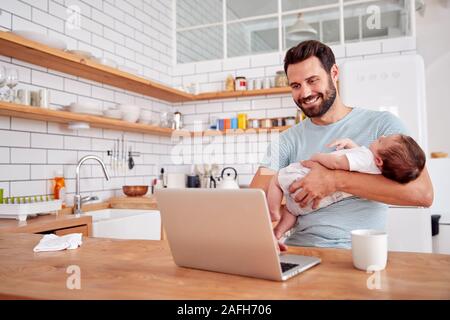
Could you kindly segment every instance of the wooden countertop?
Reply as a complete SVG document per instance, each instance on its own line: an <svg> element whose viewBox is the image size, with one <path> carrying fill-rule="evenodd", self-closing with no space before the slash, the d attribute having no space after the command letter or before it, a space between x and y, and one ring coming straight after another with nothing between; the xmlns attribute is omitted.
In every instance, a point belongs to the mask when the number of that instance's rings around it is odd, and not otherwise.
<svg viewBox="0 0 450 320"><path fill-rule="evenodd" d="M32 249L42 236L33 234L5 234L0 234L0 298L73 299L450 299L450 255L390 252L387 269L380 273L381 289L367 289L367 280L373 275L354 269L351 260L351 251L342 249L331 249L291 247L289 252L317 256L323 260L321 264L285 282L277 282L177 267L173 262L167 242L163 241L123 240L92 238L84 238L82 247L74 250L34 253ZM67 273L67 268L74 265L79 266L81 274L81 289L67 289L66 284L71 274Z"/></svg>
<svg viewBox="0 0 450 320"><path fill-rule="evenodd" d="M39 215L35 217L30 217L25 221L20 221L13 219L0 219L0 233L37 233L66 228L83 225L92 225L92 216L77 216L72 214L68 215L54 214L49 214L47 215Z"/></svg>

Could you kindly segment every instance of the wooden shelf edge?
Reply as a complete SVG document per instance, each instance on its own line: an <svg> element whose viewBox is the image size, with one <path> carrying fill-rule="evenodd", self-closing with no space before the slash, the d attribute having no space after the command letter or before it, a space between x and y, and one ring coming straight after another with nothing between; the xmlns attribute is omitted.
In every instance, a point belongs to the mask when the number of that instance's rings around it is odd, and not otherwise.
<svg viewBox="0 0 450 320"><path fill-rule="evenodd" d="M0 115L37 120L62 123L76 122L76 121L89 123L93 127L108 129L137 132L151 134L162 136L170 136L174 130L170 128L164 128L143 124L127 122L126 121L86 114L81 114L64 111L34 107L10 103L1 101L0 104Z"/></svg>
<svg viewBox="0 0 450 320"><path fill-rule="evenodd" d="M281 94L286 94L291 93L291 87L281 87L279 88L262 89L256 90L234 91L213 92L201 93L197 95L193 95L193 100L197 101L198 100L204 100L223 99L232 98L247 97L264 95Z"/></svg>
<svg viewBox="0 0 450 320"><path fill-rule="evenodd" d="M185 137L187 136L192 137L215 136L235 135L250 134L269 133L276 132L282 132L292 127L290 126L282 126L284 127L264 128L260 128L238 129L216 130L197 131L177 130L172 132L172 137Z"/></svg>
<svg viewBox="0 0 450 320"><path fill-rule="evenodd" d="M113 68L79 56L32 41L14 34L10 32L0 31L0 54L21 60L55 70L113 86L159 99L171 102L180 102L193 100L193 95L135 75Z"/></svg>

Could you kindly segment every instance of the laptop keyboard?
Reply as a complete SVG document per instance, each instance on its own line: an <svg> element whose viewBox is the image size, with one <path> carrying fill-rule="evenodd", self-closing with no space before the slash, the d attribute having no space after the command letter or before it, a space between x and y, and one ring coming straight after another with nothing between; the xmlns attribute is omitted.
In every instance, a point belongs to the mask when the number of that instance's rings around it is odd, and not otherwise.
<svg viewBox="0 0 450 320"><path fill-rule="evenodd" d="M299 265L297 264L290 263L280 262L281 267L282 271L282 273L283 273Z"/></svg>

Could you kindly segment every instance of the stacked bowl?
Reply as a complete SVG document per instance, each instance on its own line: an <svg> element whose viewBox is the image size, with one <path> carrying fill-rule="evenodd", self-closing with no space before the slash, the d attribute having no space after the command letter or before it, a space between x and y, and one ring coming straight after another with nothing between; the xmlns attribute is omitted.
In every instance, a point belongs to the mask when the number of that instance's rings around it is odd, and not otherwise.
<svg viewBox="0 0 450 320"><path fill-rule="evenodd" d="M141 111L139 106L132 105L128 104L121 104L116 108L122 111L122 120L134 123L139 119Z"/></svg>

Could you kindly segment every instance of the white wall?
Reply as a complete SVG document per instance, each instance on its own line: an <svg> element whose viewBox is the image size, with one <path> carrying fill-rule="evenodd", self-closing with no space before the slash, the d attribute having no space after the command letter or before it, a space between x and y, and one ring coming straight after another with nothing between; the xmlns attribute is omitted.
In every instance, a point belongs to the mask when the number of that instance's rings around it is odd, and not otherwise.
<svg viewBox="0 0 450 320"><path fill-rule="evenodd" d="M144 77L170 85L172 80L170 75L172 46L171 29L171 2L164 0L91 0L87 1L69 0L10 0L0 2L0 30L5 31L23 29L38 31L65 40L69 49L87 50L98 56L110 58L121 64L137 69ZM51 179L57 170L63 170L67 181L68 201L72 200L75 189L75 165L83 155L92 154L100 156L107 164L111 161L106 152L124 132L116 130L96 129L72 131L65 126L55 123L0 116L0 188L5 189L5 196L43 195L51 193ZM165 102L27 63L0 55L0 66L19 68L20 83L17 88L28 88L33 90L49 88L51 107L57 108L76 102L90 101L98 103L105 108L120 103L136 104L156 113L169 110L171 105ZM143 156L135 158L136 167L124 175L118 175L109 182L104 179L101 169L98 165L87 163L81 173L81 190L85 196L91 193L106 198L118 192L124 184L150 184L150 179L157 174L161 158L168 153L171 138L135 133L125 133L126 138L135 151L141 152ZM72 30L66 26L67 8L76 4L81 10L81 30Z"/></svg>
<svg viewBox="0 0 450 320"><path fill-rule="evenodd" d="M450 133L449 129L450 113L450 100L448 95L450 86L450 38L447 31L450 30L450 1L446 0L428 0L426 3L426 9L423 17L416 13L417 45L417 52L424 57L426 72L427 97L429 148L430 152L437 151L442 151L450 154Z"/></svg>

